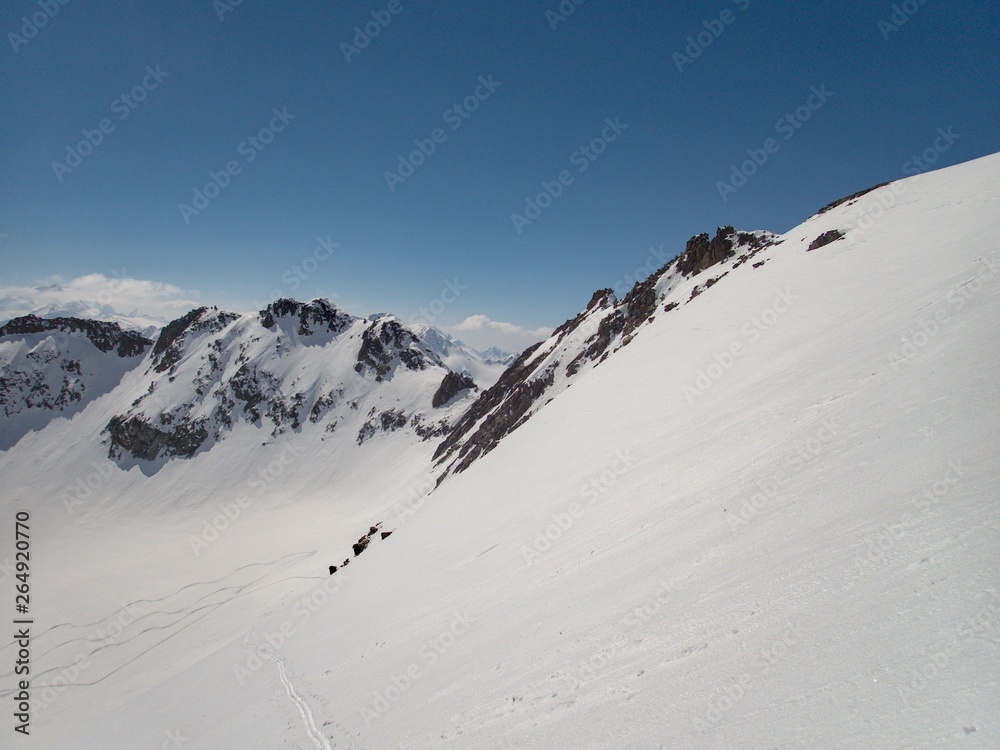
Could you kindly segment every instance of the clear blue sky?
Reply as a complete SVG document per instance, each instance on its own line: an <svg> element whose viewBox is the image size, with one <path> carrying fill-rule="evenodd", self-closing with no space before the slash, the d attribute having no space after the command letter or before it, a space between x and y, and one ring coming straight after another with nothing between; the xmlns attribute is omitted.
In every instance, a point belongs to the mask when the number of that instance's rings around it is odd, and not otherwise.
<svg viewBox="0 0 1000 750"><path fill-rule="evenodd" d="M436 306L443 327L475 314L529 328L557 325L583 307L594 289L618 284L660 244L673 256L692 235L722 224L785 231L832 199L902 174L905 161L931 145L941 127L961 136L935 166L957 163L1000 150L1000 9L986 0L909 0L905 24L889 29L894 2L743 0L680 3L583 1L563 22L554 16L560 2L443 3L409 0L280 3L248 0L111 3L70 0L49 19L37 1L9 0L1 10L0 132L0 284L29 285L43 278L121 273L197 291L201 302L244 310L277 291L295 297L332 296L356 314L390 310L405 317L437 300L449 279L465 287ZM746 185L722 201L717 183L776 131L777 120L806 103L814 85L834 94L780 148ZM517 230L510 216L566 169L573 179L537 219ZM384 174L441 127L434 153L392 191ZM183 216L180 207L232 160L239 170L198 215ZM112 128L72 172L52 166L106 117ZM316 237L329 238L340 246L295 286L293 266L316 253ZM724 31L679 71L676 57L707 24ZM344 48L374 13L391 21L347 60ZM274 123L273 108L295 116L260 150L245 140ZM593 162L573 152L602 135L616 137ZM449 108L478 93L483 100L465 119ZM141 103L119 99L145 82ZM609 130L606 117L628 127Z"/></svg>

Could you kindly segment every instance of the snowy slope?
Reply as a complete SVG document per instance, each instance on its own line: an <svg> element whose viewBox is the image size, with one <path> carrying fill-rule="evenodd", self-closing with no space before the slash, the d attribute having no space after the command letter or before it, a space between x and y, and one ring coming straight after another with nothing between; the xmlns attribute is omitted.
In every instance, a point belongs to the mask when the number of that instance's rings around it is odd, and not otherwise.
<svg viewBox="0 0 1000 750"><path fill-rule="evenodd" d="M708 294L690 295L722 269L707 268L662 291L689 300L639 327L631 342L584 372L485 455L431 493L430 444L403 430L363 446L341 443L329 454L303 431L262 446L243 429L193 458L169 462L153 476L119 469L94 481L116 503L84 521L62 508L60 492L112 464L89 437L112 417L116 405L99 398L77 417L28 436L0 458L6 505L33 508L37 556L73 562L36 568L35 731L27 747L323 748L454 747L466 748L996 747L1000 606L997 539L1000 466L996 451L1000 353L995 326L1000 299L1000 156L899 182L892 210L873 212L885 190L833 208L796 228L715 283ZM324 572L368 526L395 531L331 578ZM0 651L0 687L9 684L9 647ZM807 252L816 239L834 229L847 236Z"/></svg>
<svg viewBox="0 0 1000 750"><path fill-rule="evenodd" d="M616 298L611 288L595 292L585 310L553 331L551 336L522 353L496 383L458 421L435 453L435 461L445 474L462 471L491 450L508 434L522 425L535 413L578 379L580 375L597 366L632 341L641 329L707 291L732 271L751 262L765 249L784 241L770 232L739 232L732 227L719 227L713 240L708 234L697 235L688 242L684 252L634 287L621 301ZM752 267L759 268L767 261L754 262Z"/></svg>

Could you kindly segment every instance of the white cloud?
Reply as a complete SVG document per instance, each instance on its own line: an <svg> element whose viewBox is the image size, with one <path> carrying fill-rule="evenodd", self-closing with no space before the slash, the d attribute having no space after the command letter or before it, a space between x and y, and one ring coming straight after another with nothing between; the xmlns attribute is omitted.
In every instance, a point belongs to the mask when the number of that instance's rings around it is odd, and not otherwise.
<svg viewBox="0 0 1000 750"><path fill-rule="evenodd" d="M492 346L496 346L506 350L519 352L548 337L553 329L546 327L529 329L510 323L495 321L482 313L468 317L460 323L445 329L477 350L484 350Z"/></svg>
<svg viewBox="0 0 1000 750"><path fill-rule="evenodd" d="M87 318L128 321L138 326L161 325L182 315L200 304L193 298L198 296L198 292L182 289L172 284L131 278L110 278L102 274L90 274L68 280L53 276L44 280L37 286L0 286L0 319L7 319L31 313L42 315L70 315Z"/></svg>

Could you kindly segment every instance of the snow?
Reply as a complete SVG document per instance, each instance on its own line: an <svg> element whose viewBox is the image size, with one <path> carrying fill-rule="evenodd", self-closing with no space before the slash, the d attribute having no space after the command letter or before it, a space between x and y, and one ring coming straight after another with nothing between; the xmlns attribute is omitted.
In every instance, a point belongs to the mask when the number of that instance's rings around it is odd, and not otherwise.
<svg viewBox="0 0 1000 750"><path fill-rule="evenodd" d="M2 420L0 424L0 450L6 450L29 432L42 429L54 416L68 418L80 412L94 399L109 392L118 385L127 371L137 365L141 357L122 358L114 351L103 353L96 349L83 331L50 332L9 336L0 342L0 377L3 387Z"/></svg>
<svg viewBox="0 0 1000 750"><path fill-rule="evenodd" d="M480 352L431 325L416 325L411 327L420 339L435 352L449 369L457 373L466 373L471 376L478 386L484 391L496 383L507 367L517 357L497 347L490 347L486 352Z"/></svg>
<svg viewBox="0 0 1000 750"><path fill-rule="evenodd" d="M56 420L0 455L5 518L21 507L32 510L35 701L31 747L325 748L988 747L1000 746L998 549L1000 472L997 451L1000 155L906 180L895 204L862 232L854 229L885 193L873 193L812 218L738 269L703 294L642 327L631 344L584 373L489 454L433 491L432 446L403 431L333 452L308 429L266 443L248 425L192 459L169 461L153 476L115 466L95 436L118 406L115 391L96 399L70 420ZM350 544L378 521L392 531L331 578L325 568L350 556ZM82 507L65 508L61 497L88 476L96 486ZM719 266L678 284L670 293L688 299L691 288L728 270ZM10 699L12 645L0 650L0 687ZM808 253L808 243L829 229L847 230L847 237ZM202 548L191 543L214 522L223 529Z"/></svg>

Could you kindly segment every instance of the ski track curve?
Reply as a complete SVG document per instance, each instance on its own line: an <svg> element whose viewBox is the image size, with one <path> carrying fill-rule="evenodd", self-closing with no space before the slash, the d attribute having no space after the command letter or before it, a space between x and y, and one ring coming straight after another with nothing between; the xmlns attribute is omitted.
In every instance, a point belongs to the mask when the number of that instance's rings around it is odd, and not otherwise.
<svg viewBox="0 0 1000 750"><path fill-rule="evenodd" d="M103 624L128 608L140 604L154 604L171 599L187 589L197 586L206 586L221 582L241 571L249 568L263 566L270 567L290 558L297 558L286 563L283 567L287 567L315 555L318 551L314 550L309 552L290 553L274 560L267 562L255 562L238 567L220 578L214 580L193 582L185 585L171 593L154 599L136 599L120 607L109 615L94 622L78 624L72 623L59 623L51 626L34 636L33 640L37 640L58 629L67 627L76 628L83 628L92 627ZM1 652L14 645L13 641L0 647ZM202 599L223 589L218 589L202 597ZM236 586L224 587L227 588L236 588Z"/></svg>
<svg viewBox="0 0 1000 750"><path fill-rule="evenodd" d="M269 576L315 554L314 552L289 554L269 563L254 563L237 569L263 565L272 566L290 557L298 559L287 562L277 571L270 571L264 575L241 585L224 587L202 597L197 602L226 590L235 589L235 594L221 601L181 610L171 614L184 614L176 620L166 624L147 627L125 641L108 643L84 638L71 639L50 649L46 653L79 640L101 644L86 655L87 660L100 652L123 646L147 633L173 628L196 613L207 610L202 614L92 682L66 683L62 687L88 687L98 684L209 615L221 607L248 593L288 580L314 577L310 576L293 576L269 582L264 582ZM74 665L63 665L52 667L37 673L36 680L48 674L69 668ZM172 594L155 600L136 600L139 601L163 601L194 585L203 585L211 582L200 582L196 584L188 584ZM130 626L150 616L168 614L166 611L158 610L146 614L134 621ZM0 697L5 697L16 691L12 689L0 689ZM39 688L54 687L46 683L34 686ZM233 573L216 580L215 582L223 581ZM0 675L0 677L12 676L12 672ZM98 622L106 622L108 618ZM48 632L58 626L53 626Z"/></svg>

